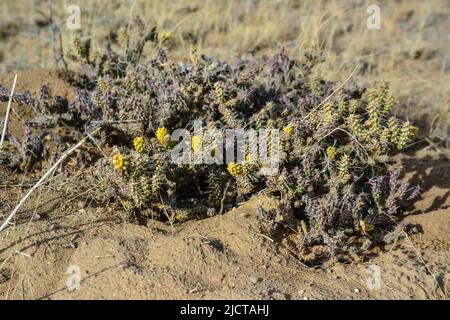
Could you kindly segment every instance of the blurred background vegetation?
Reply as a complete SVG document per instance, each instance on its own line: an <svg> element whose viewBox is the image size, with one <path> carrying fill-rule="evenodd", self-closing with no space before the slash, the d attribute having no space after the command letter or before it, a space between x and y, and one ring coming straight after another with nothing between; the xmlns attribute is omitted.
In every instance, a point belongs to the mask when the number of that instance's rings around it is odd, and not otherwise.
<svg viewBox="0 0 450 320"><path fill-rule="evenodd" d="M108 42L115 43L121 30L136 16L140 16L150 31L154 26L163 40L161 44L173 59L185 60L189 59L189 48L194 42L200 53L231 61L245 54L261 55L273 53L279 44L283 45L292 56L302 60L307 53L323 61L315 67L311 76L341 82L359 65L355 78L358 83L365 85L377 80L389 82L399 101L398 114L415 122L421 129L421 136L430 138L440 148L450 147L450 113L450 2L446 0L419 1L415 0L380 1L354 0L275 0L271 1L255 0L174 0L170 1L144 0L1 0L0 5L0 72L3 76L18 69L53 68L58 67L54 58L53 47L59 50L60 45L65 56L72 52L72 42L76 37L91 38L92 49L103 48ZM67 6L76 4L81 8L81 30L70 30L66 28ZM369 15L366 11L370 4L377 4L381 9L381 30L369 30L365 24ZM148 45L144 52L149 55L154 52L156 46Z"/></svg>

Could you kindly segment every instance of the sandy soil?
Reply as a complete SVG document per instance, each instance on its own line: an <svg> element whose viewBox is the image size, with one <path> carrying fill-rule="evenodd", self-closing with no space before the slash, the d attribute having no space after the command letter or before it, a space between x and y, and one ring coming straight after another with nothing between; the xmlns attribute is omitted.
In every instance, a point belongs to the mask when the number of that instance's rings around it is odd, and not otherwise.
<svg viewBox="0 0 450 320"><path fill-rule="evenodd" d="M347 265L339 264L325 265L318 268L309 268L301 264L283 244L274 242L261 233L255 207L258 201L267 201L260 196L223 215L199 221L192 221L171 227L153 220L145 226L120 223L113 212L100 208L69 208L52 210L56 203L64 200L56 199L38 208L30 222L30 212L23 212L16 226L0 234L0 258L1 264L0 293L3 298L75 299L304 299L365 299L370 298L405 299L444 298L448 291L448 263L450 259L449 215L450 199L440 200L448 194L448 189L434 187L424 192L423 199L416 203L408 220L421 224L424 230L423 236L402 240L387 248L376 257L367 261ZM70 292L66 285L70 275L66 272L72 265L79 266L81 278L80 289ZM369 290L367 286L369 265L379 266L381 273L381 288ZM437 198L441 205L434 210L430 205L436 204ZM449 174L450 164L441 165Z"/></svg>
<svg viewBox="0 0 450 320"><path fill-rule="evenodd" d="M60 198L54 191L46 187L39 189L15 219L15 225L0 233L0 297L7 299L229 299L424 299L449 297L450 227L450 161L440 159L431 150L419 150L398 159L405 164L407 176L423 187L422 197L407 212L406 220L422 225L423 233L411 238L402 238L382 250L373 258L351 264L327 264L313 268L303 265L285 244L277 242L262 234L256 211L256 203L269 201L263 196L258 196L223 215L171 226L155 221L142 225L125 223L119 218L120 214L111 208L95 208L75 199ZM0 189L0 216L9 213L25 191L12 185L34 180L43 174L39 171L23 176L0 167L0 180L10 182L9 186ZM31 71L19 75L18 92L26 88L35 92L42 81L48 82L54 93L68 96L72 94L69 86L52 71ZM14 135L21 137L21 122L29 111L14 105L9 131ZM74 266L80 270L80 290L69 291L66 283L74 277L67 271ZM368 289L369 271L373 266L379 267L381 279L380 288Z"/></svg>

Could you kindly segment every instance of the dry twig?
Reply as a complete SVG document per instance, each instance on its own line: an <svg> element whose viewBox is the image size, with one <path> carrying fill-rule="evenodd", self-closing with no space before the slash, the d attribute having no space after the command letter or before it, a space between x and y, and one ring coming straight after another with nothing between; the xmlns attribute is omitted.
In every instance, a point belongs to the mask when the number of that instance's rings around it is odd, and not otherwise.
<svg viewBox="0 0 450 320"><path fill-rule="evenodd" d="M7 107L4 123L2 134L0 142L0 149L2 147L7 130L7 125L12 102L15 88L17 80L17 73L14 78L13 84Z"/></svg>
<svg viewBox="0 0 450 320"><path fill-rule="evenodd" d="M59 159L26 194L0 227L0 232L5 229L11 220L21 207L31 195L34 191L36 189L44 182L61 163L72 153L83 144L89 137L85 137L74 146L63 154ZM92 132L91 135L95 133L101 129L98 128Z"/></svg>

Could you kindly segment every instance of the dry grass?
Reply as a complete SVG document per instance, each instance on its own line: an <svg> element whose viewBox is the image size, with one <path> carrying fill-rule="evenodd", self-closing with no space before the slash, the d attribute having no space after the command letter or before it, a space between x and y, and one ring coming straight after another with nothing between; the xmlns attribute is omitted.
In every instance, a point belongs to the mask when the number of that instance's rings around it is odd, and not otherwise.
<svg viewBox="0 0 450 320"><path fill-rule="evenodd" d="M366 7L374 1L359 0L351 1L292 1L288 0L266 1L251 0L213 1L194 0L154 1L135 0L121 1L78 0L74 1L52 1L54 23L61 23L63 46L66 54L77 32L66 29L65 20L68 15L64 9L70 4L79 4L82 12L82 36L93 38L93 48L103 46L105 39L113 35L135 15L140 15L146 23L157 26L161 32L171 32L171 38L166 44L172 56L182 59L188 58L190 44L195 40L200 52L223 59L234 59L243 54L250 53L258 55L272 52L278 43L285 45L291 55L301 58L307 52L323 56L326 60L314 70L318 76L341 82L357 64L361 65L357 77L358 82L365 85L376 80L389 81L401 102L399 113L417 122L424 130L423 135L428 134L448 142L450 123L448 116L450 91L449 44L448 37L450 6L447 0L417 1L376 1L381 7L382 30L369 30L366 26ZM47 68L54 67L49 28L45 23L49 8L48 1L40 0L10 0L0 2L1 22L0 31L4 46L0 50L0 72L22 68L36 67ZM146 50L149 54L154 49L147 46Z"/></svg>

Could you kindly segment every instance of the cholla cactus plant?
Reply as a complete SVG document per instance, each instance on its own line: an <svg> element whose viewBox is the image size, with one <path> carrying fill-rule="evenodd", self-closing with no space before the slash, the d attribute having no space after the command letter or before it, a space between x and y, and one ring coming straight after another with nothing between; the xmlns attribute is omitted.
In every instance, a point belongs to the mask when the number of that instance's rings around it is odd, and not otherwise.
<svg viewBox="0 0 450 320"><path fill-rule="evenodd" d="M63 123L78 133L85 131L94 120L103 126L103 144L117 144L118 149L110 156L110 169L118 178L113 182L119 197L127 199L135 209L151 208L170 221L180 221L224 211L253 194L264 191L280 199L279 211L260 215L269 219L271 233L280 230L275 218L280 215L282 221L289 221L289 231L299 229L297 242L299 250L318 244L325 246L328 257L341 253L361 242L348 243L353 236L376 244L399 217L401 208L419 193L417 189L399 181L399 171L393 171L392 155L408 146L416 136L416 128L390 114L396 100L385 83L377 83L367 91L351 82L335 92L336 84L318 79L311 71L313 63L301 65L288 57L283 49L271 57L259 58L245 57L231 65L197 53L195 46L191 50L191 63L172 62L161 47L155 47L155 56L145 62L141 57L143 47L147 41L162 44L155 28L146 33L141 21L137 19L120 33L120 50L113 50L111 45L91 58L88 43L77 41L74 47L86 72L73 76L82 87L75 88L75 100L61 105L59 113L41 111L56 101L45 87L35 101L28 95L18 95L24 104L34 105L40 117L49 116L39 124L46 127ZM179 128L193 128L193 121L200 121L208 128L278 129L281 133L279 171L268 176L260 175L261 163L248 157L242 162L215 164L194 163L184 164L171 163L169 154L173 147L170 137L172 131ZM212 144L204 135L194 136L190 144L193 156ZM130 131L120 125L132 121L137 126ZM0 86L0 101L5 96Z"/></svg>

